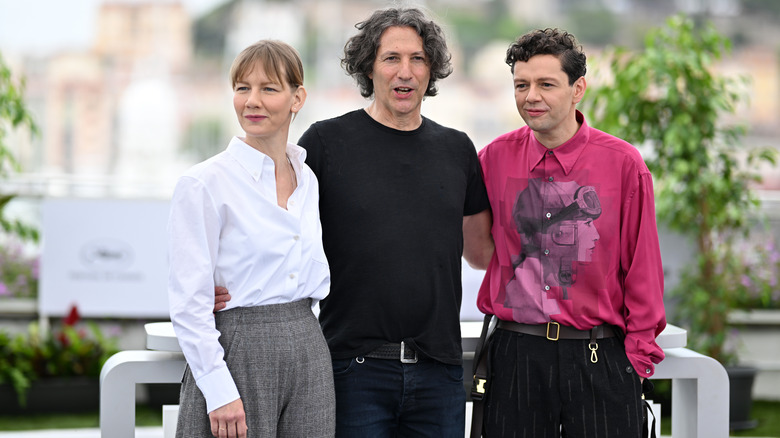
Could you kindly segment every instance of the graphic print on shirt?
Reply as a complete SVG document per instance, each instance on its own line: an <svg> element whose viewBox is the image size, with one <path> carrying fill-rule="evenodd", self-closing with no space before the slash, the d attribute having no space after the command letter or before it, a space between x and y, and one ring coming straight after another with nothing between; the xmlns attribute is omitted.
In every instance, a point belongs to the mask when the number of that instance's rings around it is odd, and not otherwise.
<svg viewBox="0 0 780 438"><path fill-rule="evenodd" d="M506 286L505 307L512 308L514 319L531 323L544 323L550 321L550 315L561 313L557 299L570 300L568 288L577 282L577 268L590 263L596 243L600 237L593 222L601 215L602 210L598 195L593 186L582 186L575 181L561 182L545 182L540 178L528 180L528 187L518 193L512 212L513 223L520 238L522 246L521 253L512 257L513 274Z"/></svg>

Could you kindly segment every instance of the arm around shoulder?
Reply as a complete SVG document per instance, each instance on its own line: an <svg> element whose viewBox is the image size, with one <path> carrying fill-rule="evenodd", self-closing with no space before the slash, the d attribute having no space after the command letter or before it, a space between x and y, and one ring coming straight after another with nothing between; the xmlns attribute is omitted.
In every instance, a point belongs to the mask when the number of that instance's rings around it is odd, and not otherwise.
<svg viewBox="0 0 780 438"><path fill-rule="evenodd" d="M472 268L483 270L487 269L489 263L494 253L495 245L491 234L492 220L492 214L490 209L487 209L473 215L464 216L463 221L464 249L463 256Z"/></svg>

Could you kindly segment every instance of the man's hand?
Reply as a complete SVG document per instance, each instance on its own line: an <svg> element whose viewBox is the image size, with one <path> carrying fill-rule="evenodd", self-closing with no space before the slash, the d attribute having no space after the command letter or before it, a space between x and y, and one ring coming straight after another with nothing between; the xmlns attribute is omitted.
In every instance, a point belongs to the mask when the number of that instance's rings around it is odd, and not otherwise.
<svg viewBox="0 0 780 438"><path fill-rule="evenodd" d="M231 298L226 288L221 286L215 286L215 299L214 312L216 312L226 308L227 304L226 304Z"/></svg>
<svg viewBox="0 0 780 438"><path fill-rule="evenodd" d="M494 241L491 234L492 220L492 214L490 208L479 213L463 217L463 231L464 245L463 256L467 262L473 269L486 270L493 255L495 248Z"/></svg>
<svg viewBox="0 0 780 438"><path fill-rule="evenodd" d="M209 416L212 434L218 438L247 438L247 428L243 404L240 398L236 400L212 411Z"/></svg>

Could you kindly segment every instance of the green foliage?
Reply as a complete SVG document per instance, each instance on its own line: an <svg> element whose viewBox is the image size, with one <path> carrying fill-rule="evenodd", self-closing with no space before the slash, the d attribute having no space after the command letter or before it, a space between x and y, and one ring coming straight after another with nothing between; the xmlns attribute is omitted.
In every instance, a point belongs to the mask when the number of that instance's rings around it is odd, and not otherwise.
<svg viewBox="0 0 780 438"><path fill-rule="evenodd" d="M14 413L10 414L0 411L0 431L25 431L59 429L73 429L100 428L99 411L90 412L47 413L35 414ZM136 407L135 425L139 427L160 427L162 423L162 409L158 406L139 404Z"/></svg>
<svg viewBox="0 0 780 438"><path fill-rule="evenodd" d="M733 438L738 437L776 437L780 436L780 416L776 414L780 411L780 402L776 401L768 401L752 400L751 419L758 420L758 426L747 430L739 430L729 431L728 436ZM672 426L671 409L668 414L665 414L661 420L661 436L672 436L671 430ZM667 410L667 405L661 405L665 413Z"/></svg>
<svg viewBox="0 0 780 438"><path fill-rule="evenodd" d="M780 18L780 3L775 0L742 0L742 7L745 13L756 14L765 17Z"/></svg>
<svg viewBox="0 0 780 438"><path fill-rule="evenodd" d="M7 297L18 298L37 298L39 274L39 258L36 256L26 255L20 243L16 242L12 239L9 239L6 244L0 247L0 299Z"/></svg>
<svg viewBox="0 0 780 438"><path fill-rule="evenodd" d="M754 233L750 239L738 242L735 253L738 258L738 271L739 277L732 280L732 284L736 284L739 291L736 295L735 307L743 309L780 309L780 249L777 242L777 238L768 233Z"/></svg>
<svg viewBox="0 0 780 438"><path fill-rule="evenodd" d="M502 2L491 2L484 8L480 9L480 14L472 11L452 9L447 11L446 19L452 26L459 43L464 52L464 58L469 59L492 41L496 40L505 41L512 41L519 35L523 33L523 26L515 21Z"/></svg>
<svg viewBox="0 0 780 438"><path fill-rule="evenodd" d="M19 165L10 148L6 143L6 137L8 134L8 128L15 128L26 126L33 131L38 131L31 115L27 109L23 98L24 82L18 83L14 82L10 68L5 63L0 53L0 178L7 177L9 172L15 170L19 170Z"/></svg>
<svg viewBox="0 0 780 438"><path fill-rule="evenodd" d="M0 332L0 383L8 383L12 385L18 394L20 404L24 404L26 399L25 396L31 382L34 378L34 374L32 364L18 353L27 349L22 336L12 337L4 332Z"/></svg>
<svg viewBox="0 0 780 438"><path fill-rule="evenodd" d="M225 29L231 28L231 11L236 8L237 0L232 0L226 2L215 8L210 12L197 20L194 24L193 29L193 42L196 53L202 56L211 57L222 57L226 45L225 41L226 37Z"/></svg>
<svg viewBox="0 0 780 438"><path fill-rule="evenodd" d="M6 194L0 193L0 229L11 236L16 236L22 239L38 243L40 236L38 229L28 225L23 222L16 219L10 219L3 216L4 209L11 200L17 196L13 194Z"/></svg>
<svg viewBox="0 0 780 438"><path fill-rule="evenodd" d="M570 11L568 28L577 36L578 41L586 44L605 45L612 42L615 38L618 28L618 20L608 9L601 7L594 8L581 6Z"/></svg>
<svg viewBox="0 0 780 438"><path fill-rule="evenodd" d="M35 380L53 377L69 377L76 376L99 377L102 366L109 357L119 351L115 339L106 337L94 323L87 324L88 331L72 322L66 323L55 333L42 332L37 324L31 324L27 333L12 336L0 330L0 383L10 383L17 393L20 405L25 406L27 391Z"/></svg>
<svg viewBox="0 0 780 438"><path fill-rule="evenodd" d="M775 153L770 149L746 146L738 142L745 132L744 126L728 123L727 116L735 114L744 97L740 90L746 79L720 76L713 71L713 64L730 50L730 41L719 34L711 24L697 29L691 19L678 15L669 19L665 27L650 31L646 37L644 51L631 52L619 47L608 52L612 84L587 91L585 101L591 104L593 125L651 151L644 157L655 179L657 215L672 229L691 236L698 251L698 258L688 268L680 285L672 293L680 298L678 306L689 334L688 339L693 347L725 363L731 358L721 349L725 339L726 315L733 304L736 287L724 280L737 278L734 270L737 266L731 248L732 238L748 231L760 201L751 186L761 180L755 169L759 162L775 163Z"/></svg>
<svg viewBox="0 0 780 438"><path fill-rule="evenodd" d="M202 118L195 121L188 127L181 150L190 156L194 161L202 161L218 153L224 149L224 135L220 120L216 118Z"/></svg>
<svg viewBox="0 0 780 438"><path fill-rule="evenodd" d="M735 352L724 347L729 334L727 316L734 305L738 289L735 274L740 271L737 258L728 245L720 245L712 252L700 254L694 263L682 274L680 282L672 293L680 299L676 317L680 318L688 330L688 347L714 358L724 364L733 364L736 360ZM703 278L703 273L715 267L709 278Z"/></svg>
<svg viewBox="0 0 780 438"><path fill-rule="evenodd" d="M27 128L34 134L38 132L37 127L30 113L27 109L23 97L24 81L17 83L13 80L12 73L0 54L0 180L7 178L10 173L20 170L20 165L7 142L7 137L11 129ZM0 192L0 229L10 234L34 241L38 241L39 235L37 230L17 220L11 220L4 217L4 208L15 195Z"/></svg>

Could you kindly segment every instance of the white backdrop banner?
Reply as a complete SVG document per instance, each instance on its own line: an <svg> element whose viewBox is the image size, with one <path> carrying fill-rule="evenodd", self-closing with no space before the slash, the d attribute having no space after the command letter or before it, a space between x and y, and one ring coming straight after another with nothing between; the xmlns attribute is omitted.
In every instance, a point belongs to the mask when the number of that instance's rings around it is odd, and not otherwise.
<svg viewBox="0 0 780 438"><path fill-rule="evenodd" d="M42 203L42 237L43 247L40 272L39 310L43 315L56 316L65 315L74 304L81 315L91 317L168 318L167 282L168 266L166 229L169 206L169 201L98 199L49 199Z"/></svg>
<svg viewBox="0 0 780 438"><path fill-rule="evenodd" d="M51 316L65 316L74 304L83 317L150 318L169 318L167 292L168 259L167 254L167 225L169 202L156 200L79 199L47 199L42 204L42 233L43 249L41 259L40 284L38 305L41 314ZM482 314L476 309L476 297L484 272L472 269L463 261L463 299L461 321L482 321Z"/></svg>

